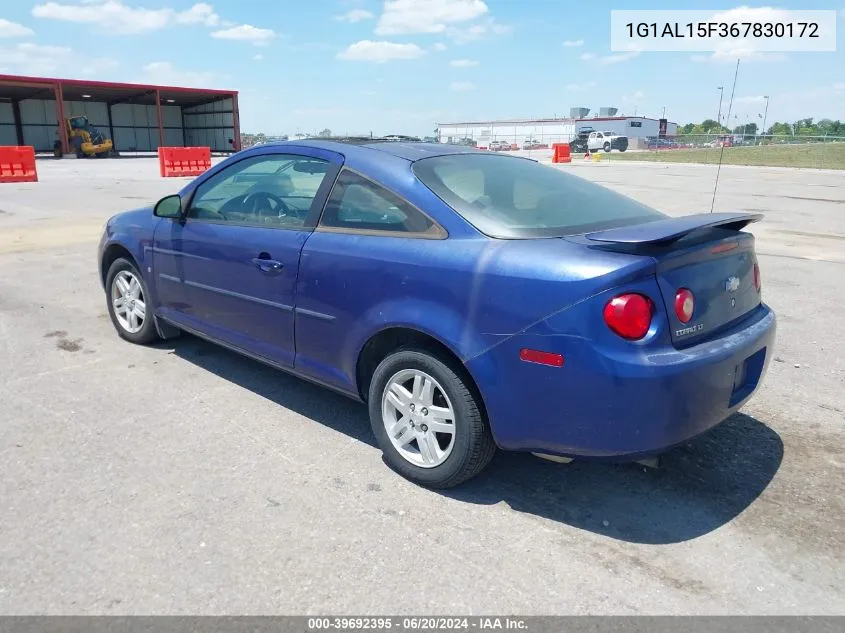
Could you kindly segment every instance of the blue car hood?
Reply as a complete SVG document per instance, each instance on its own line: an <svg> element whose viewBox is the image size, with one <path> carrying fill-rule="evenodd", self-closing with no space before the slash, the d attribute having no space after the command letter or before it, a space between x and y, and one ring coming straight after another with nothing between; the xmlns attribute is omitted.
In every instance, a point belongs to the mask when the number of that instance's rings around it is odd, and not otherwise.
<svg viewBox="0 0 845 633"><path fill-rule="evenodd" d="M110 217L106 224L107 229L109 233L124 229L131 227L150 227L155 217L153 213L152 207L144 207L142 208L134 209L120 212Z"/></svg>

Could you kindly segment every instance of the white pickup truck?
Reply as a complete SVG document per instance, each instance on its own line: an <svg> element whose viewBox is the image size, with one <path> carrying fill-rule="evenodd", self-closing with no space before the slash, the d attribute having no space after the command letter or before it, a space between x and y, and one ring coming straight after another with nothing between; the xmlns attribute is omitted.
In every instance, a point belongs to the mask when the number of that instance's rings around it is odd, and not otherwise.
<svg viewBox="0 0 845 633"><path fill-rule="evenodd" d="M609 152L614 149L623 152L628 148L628 137L615 134L609 131L595 131L590 133L587 140L587 144L590 152L602 151Z"/></svg>

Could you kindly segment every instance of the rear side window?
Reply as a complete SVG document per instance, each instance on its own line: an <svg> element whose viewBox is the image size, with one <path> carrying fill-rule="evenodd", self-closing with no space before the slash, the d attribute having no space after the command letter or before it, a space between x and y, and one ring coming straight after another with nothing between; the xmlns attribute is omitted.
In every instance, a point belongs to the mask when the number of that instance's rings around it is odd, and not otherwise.
<svg viewBox="0 0 845 633"><path fill-rule="evenodd" d="M353 231L401 233L409 234L438 235L440 230L433 221L400 197L374 182L348 170L343 170L335 184L320 221L320 226Z"/></svg>
<svg viewBox="0 0 845 633"><path fill-rule="evenodd" d="M512 238L556 237L583 233L658 220L667 217L658 211L611 190L559 169L521 158L470 153L425 158L414 163L413 167L416 177L457 212L482 232L493 237Z"/></svg>

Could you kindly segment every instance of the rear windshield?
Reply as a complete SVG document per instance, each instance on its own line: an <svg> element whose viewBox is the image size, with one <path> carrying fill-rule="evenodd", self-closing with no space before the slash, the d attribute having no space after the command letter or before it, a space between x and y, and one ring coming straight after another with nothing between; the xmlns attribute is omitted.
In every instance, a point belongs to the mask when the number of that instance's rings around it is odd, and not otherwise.
<svg viewBox="0 0 845 633"><path fill-rule="evenodd" d="M667 217L658 211L608 189L559 169L521 158L479 154L457 154L421 159L412 165L416 176L439 197L479 230L489 236L507 239L566 236L659 220Z"/></svg>

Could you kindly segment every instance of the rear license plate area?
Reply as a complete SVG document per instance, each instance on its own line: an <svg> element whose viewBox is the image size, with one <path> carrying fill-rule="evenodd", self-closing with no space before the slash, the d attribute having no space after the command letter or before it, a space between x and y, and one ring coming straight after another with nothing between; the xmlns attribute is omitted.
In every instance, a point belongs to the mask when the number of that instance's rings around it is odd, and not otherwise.
<svg viewBox="0 0 845 633"><path fill-rule="evenodd" d="M764 347L753 354L740 363L734 366L734 376L732 394L730 400L730 406L732 407L748 397L756 388L762 375L765 364L767 349Z"/></svg>
<svg viewBox="0 0 845 633"><path fill-rule="evenodd" d="M732 393L735 393L744 387L745 385L747 374L747 368L748 358L734 367L734 377Z"/></svg>

